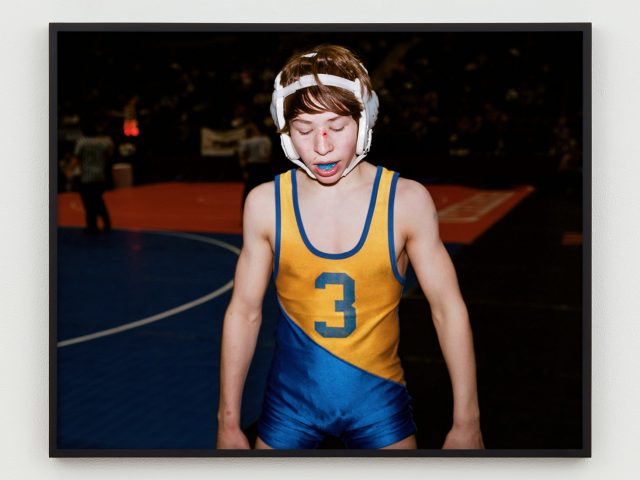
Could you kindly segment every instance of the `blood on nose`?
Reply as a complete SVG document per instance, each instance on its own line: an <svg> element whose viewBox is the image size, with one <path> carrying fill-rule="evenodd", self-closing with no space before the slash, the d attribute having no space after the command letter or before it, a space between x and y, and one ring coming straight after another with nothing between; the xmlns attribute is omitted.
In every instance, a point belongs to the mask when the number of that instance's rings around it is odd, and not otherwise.
<svg viewBox="0 0 640 480"><path fill-rule="evenodd" d="M320 151L328 151L330 148L329 142L328 135L327 131L323 130L322 130L319 137L316 137L316 141L315 148Z"/></svg>

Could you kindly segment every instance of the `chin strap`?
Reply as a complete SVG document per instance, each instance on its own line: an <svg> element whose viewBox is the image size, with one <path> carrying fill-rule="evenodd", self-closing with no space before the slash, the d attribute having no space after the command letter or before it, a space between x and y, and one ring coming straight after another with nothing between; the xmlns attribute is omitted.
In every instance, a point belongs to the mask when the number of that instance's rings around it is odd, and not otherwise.
<svg viewBox="0 0 640 480"><path fill-rule="evenodd" d="M344 177L353 170L353 168L366 156L366 152L362 154L357 156L352 160L350 164L347 168L343 173L341 177L341 178Z"/></svg>
<svg viewBox="0 0 640 480"><path fill-rule="evenodd" d="M309 168L307 167L301 159L297 159L290 157L288 157L291 162L292 162L304 170L307 175L313 179L317 179L316 178ZM285 138L284 134L282 135L281 136L281 141L283 148L284 149L286 153Z"/></svg>

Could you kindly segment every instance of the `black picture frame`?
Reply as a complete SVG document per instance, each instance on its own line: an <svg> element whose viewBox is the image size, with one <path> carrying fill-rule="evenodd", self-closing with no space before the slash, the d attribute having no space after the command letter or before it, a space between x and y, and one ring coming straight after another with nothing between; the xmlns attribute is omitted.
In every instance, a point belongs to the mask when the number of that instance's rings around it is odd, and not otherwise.
<svg viewBox="0 0 640 480"><path fill-rule="evenodd" d="M49 140L50 161L49 198L50 311L49 324L49 457L323 457L327 456L348 457L591 457L591 190L591 23L491 23L391 24L375 23L365 24L203 24L131 23L51 23L49 30L49 109L50 113ZM581 419L580 446L573 448L492 448L489 444L486 450L456 450L422 449L410 451L325 449L321 450L278 451L194 449L130 449L108 448L102 449L58 448L58 365L57 361L58 325L58 291L63 287L58 282L57 204L58 182L58 123L60 76L59 35L77 33L111 34L116 33L137 33L141 35L156 33L179 35L204 32L213 34L272 33L316 33L320 32L351 33L452 33L532 33L571 32L581 36L581 123L580 127L582 178L582 273L581 277L582 315L580 347L581 382Z"/></svg>

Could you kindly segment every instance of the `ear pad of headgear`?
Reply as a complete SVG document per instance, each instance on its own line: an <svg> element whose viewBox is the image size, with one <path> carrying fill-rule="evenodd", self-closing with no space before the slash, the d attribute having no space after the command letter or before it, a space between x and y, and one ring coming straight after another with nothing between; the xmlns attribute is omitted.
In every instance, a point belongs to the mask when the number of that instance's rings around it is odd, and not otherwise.
<svg viewBox="0 0 640 480"><path fill-rule="evenodd" d="M287 157L291 160L296 160L300 159L300 155L296 151L291 138L288 134L282 133L280 136L281 140L281 144L284 152Z"/></svg>
<svg viewBox="0 0 640 480"><path fill-rule="evenodd" d="M371 94L359 99L363 105L363 108L359 122L358 137L357 141L356 154L359 155L366 155L370 149L372 136L372 130L377 119L379 103L378 98L375 92L371 90Z"/></svg>
<svg viewBox="0 0 640 480"><path fill-rule="evenodd" d="M277 76L274 83L274 91L270 108L270 112L275 125L279 130L283 128L285 124L284 115L284 97L278 97L277 92L282 90L283 87L280 81L281 75L281 71ZM290 136L284 132L280 134L282 148L287 158L293 161L298 160L300 157L294 147Z"/></svg>

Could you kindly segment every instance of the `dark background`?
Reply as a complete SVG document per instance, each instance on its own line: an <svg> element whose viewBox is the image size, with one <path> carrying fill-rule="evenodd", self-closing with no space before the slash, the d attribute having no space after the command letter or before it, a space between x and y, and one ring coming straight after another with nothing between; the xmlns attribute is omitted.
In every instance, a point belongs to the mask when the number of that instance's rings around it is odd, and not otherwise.
<svg viewBox="0 0 640 480"><path fill-rule="evenodd" d="M382 162L410 177L426 179L438 178L466 184L537 183L555 174L560 148L570 138L579 152L581 137L582 68L580 32L421 32L245 33L61 32L58 41L58 117L61 130L79 125L69 121L72 116L90 122L97 117L110 117L112 136L122 141L121 114L126 102L136 96L141 133L135 143L138 148L134 168L137 183L182 179L239 179L239 170L230 165L200 158L200 128L228 129L237 120L268 121L274 76L290 55L322 43L338 43L356 51L369 71L380 100L380 113L369 159L375 163ZM60 144L60 156L70 147ZM268 130L277 142L274 129Z"/></svg>

